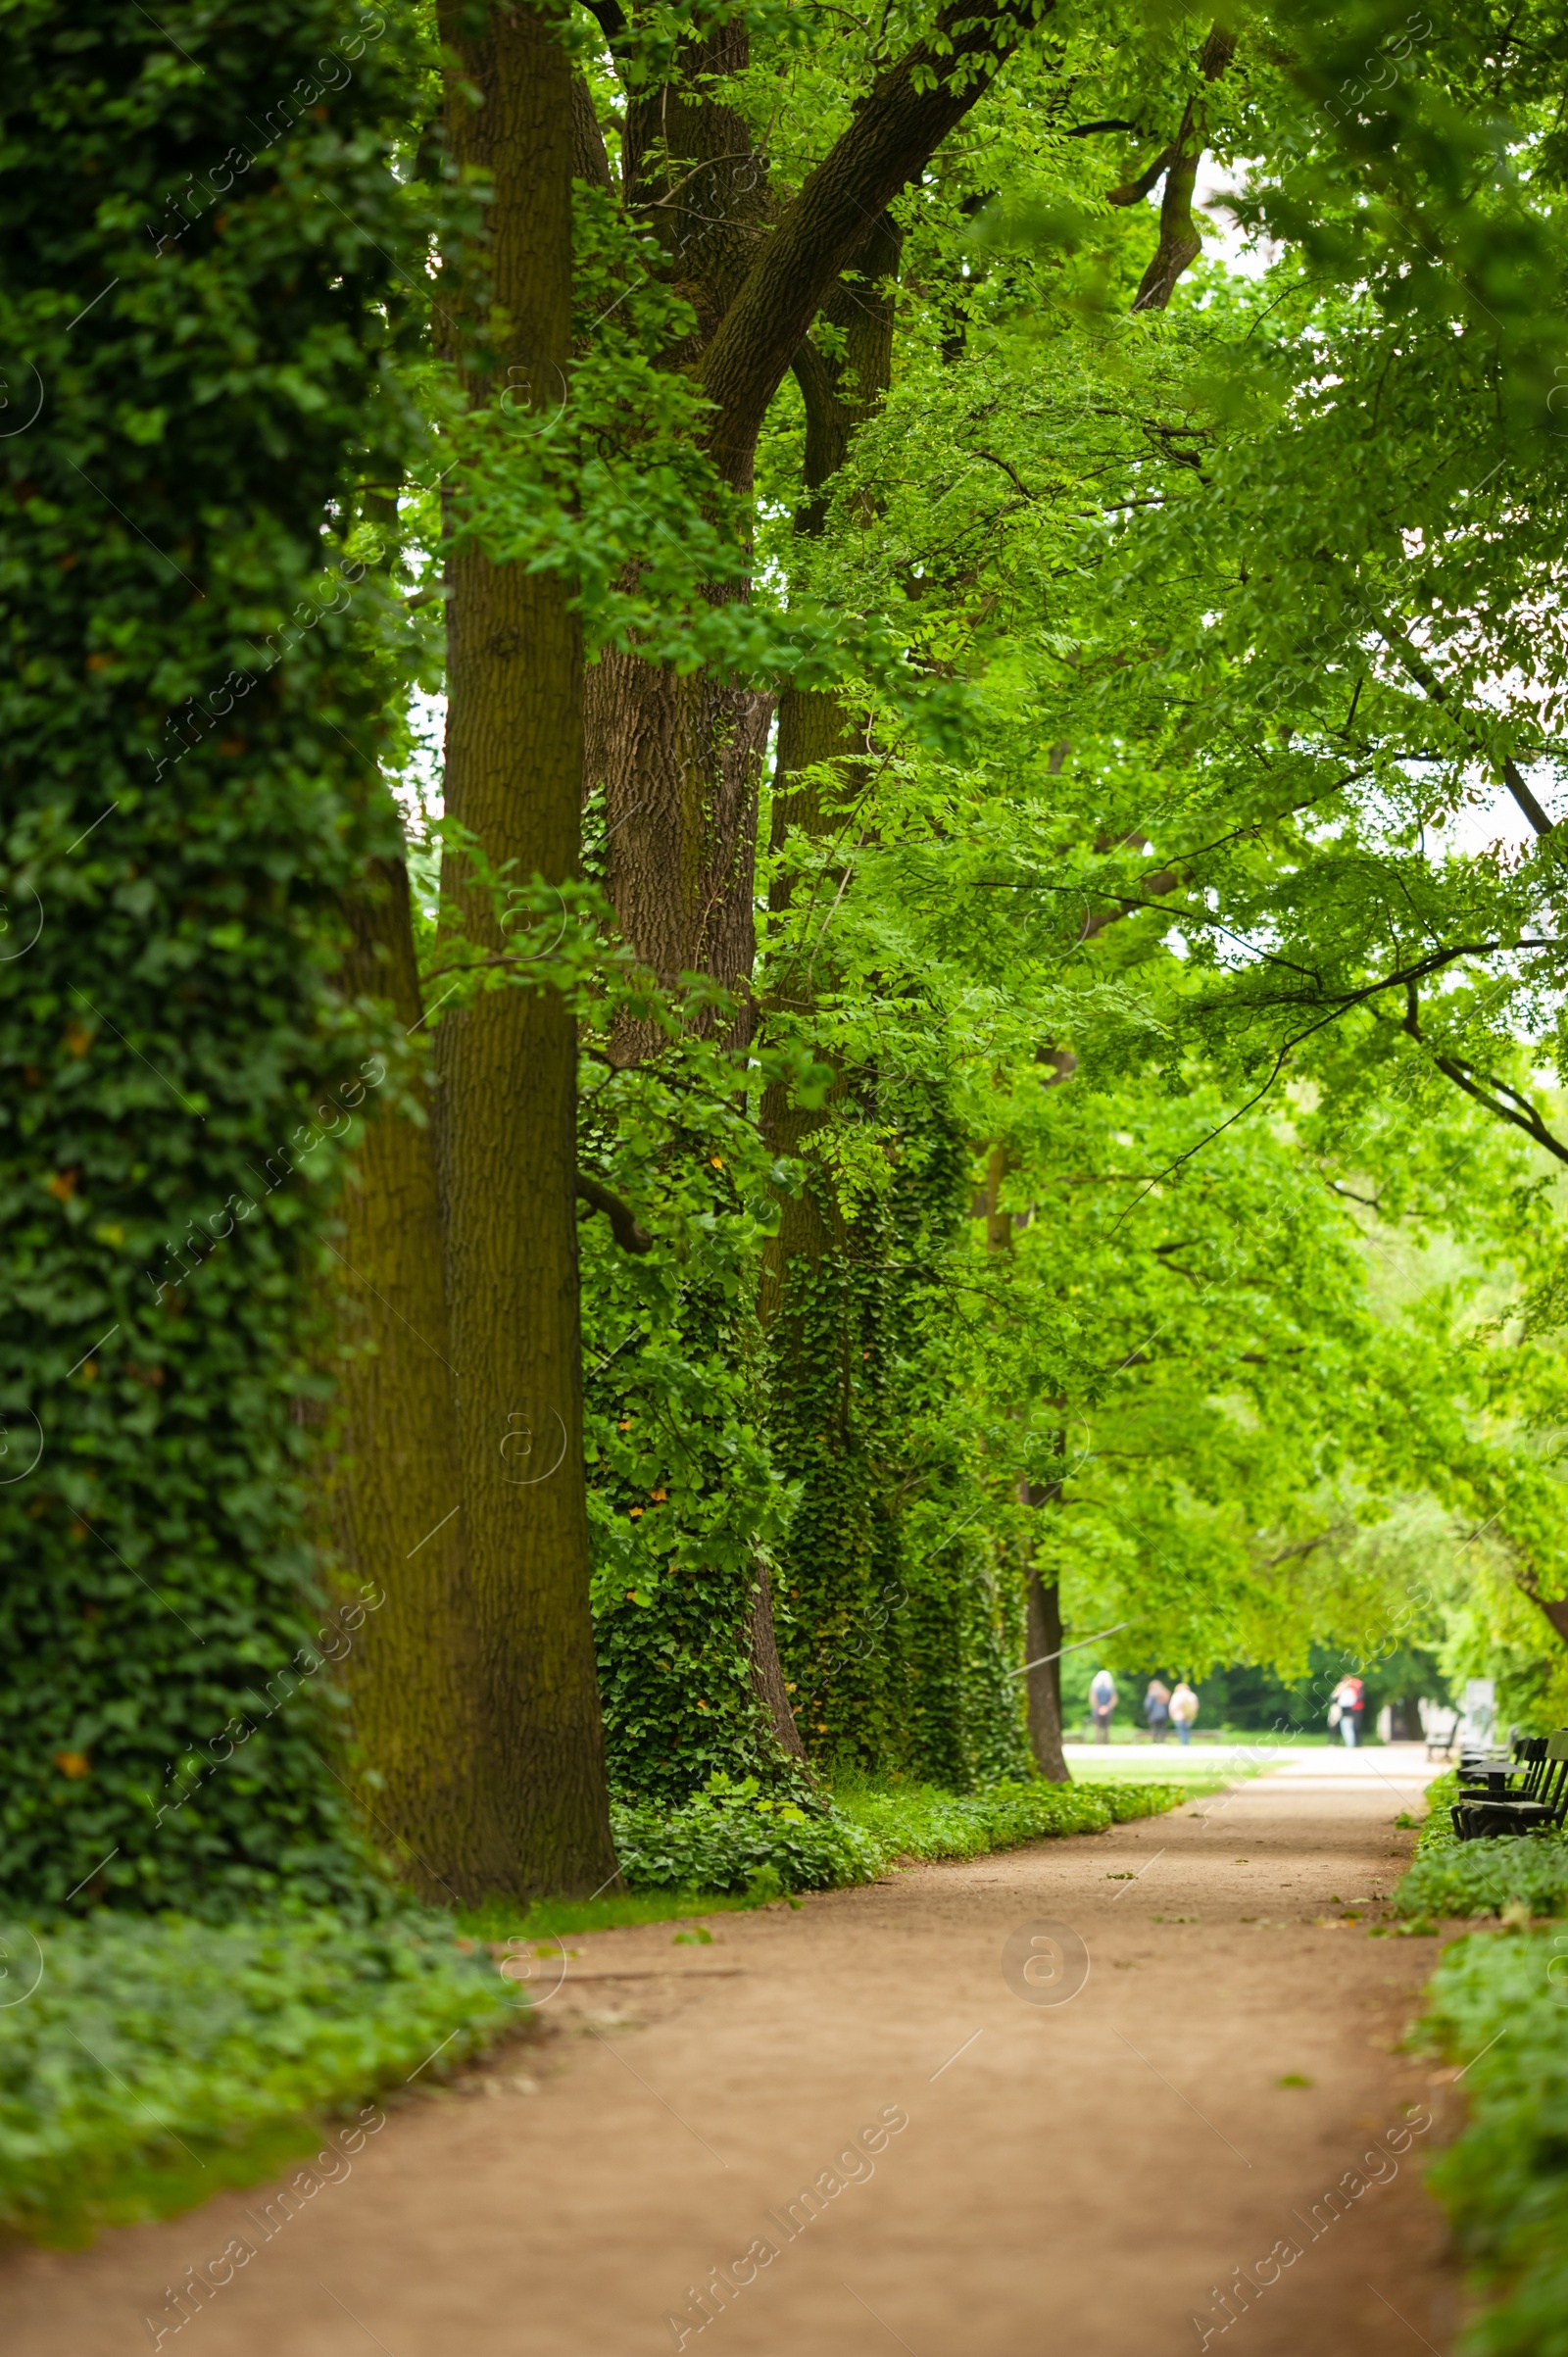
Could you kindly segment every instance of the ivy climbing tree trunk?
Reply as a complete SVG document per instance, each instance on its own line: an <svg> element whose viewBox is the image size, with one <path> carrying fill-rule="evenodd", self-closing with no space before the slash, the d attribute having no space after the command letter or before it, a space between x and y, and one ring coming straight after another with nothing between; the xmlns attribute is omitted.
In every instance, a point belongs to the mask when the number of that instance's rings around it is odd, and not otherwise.
<svg viewBox="0 0 1568 2357"><path fill-rule="evenodd" d="M576 1047L567 1003L552 991L507 986L443 1018L437 1040L448 1303L470 1584L486 1666L494 1778L516 1843L516 1889L586 1893L614 1879L589 1603L589 1557L583 1449L575 1189ZM460 175L477 166L491 176L485 241L458 257L455 299L464 388L475 404L522 384L535 404L563 397L570 365L572 72L553 16L520 0L495 0L480 31L467 8L448 0L440 25L449 55L446 148ZM449 549L446 810L476 838L494 868L559 885L578 872L583 748L581 635L559 578L494 564L460 532ZM468 941L498 955L504 946L493 903L460 854L443 859L443 888Z"/></svg>
<svg viewBox="0 0 1568 2357"><path fill-rule="evenodd" d="M778 1227L765 1252L761 1311L770 1335L775 1405L770 1434L777 1460L802 1492L785 1566L803 1601L790 1659L807 1701L807 1733L830 1739L812 1745L879 1766L888 1716L892 1596L901 1595L897 1532L887 1506L888 1468L878 1388L888 1347L886 1288L856 1262L873 1266L886 1256L880 1213L847 1218L827 1173L813 1169L800 1189L781 1197ZM807 411L805 474L808 499L796 521L804 540L821 531L828 488L847 455L855 428L878 406L890 383L899 230L885 216L866 240L855 270L829 290L821 309L839 335L832 359L804 343L794 361ZM865 719L832 693L788 688L780 699L771 849L784 851L790 832L820 843L842 824L841 806L865 772L871 754ZM860 1076L841 1071L821 1108L801 1108L779 1085L763 1100L763 1126L776 1155L797 1161L815 1135L843 1116ZM800 1018L812 1013L818 955L833 963L809 908L795 908L798 929L791 956L768 989L770 1008ZM788 865L772 888L774 913L785 914L800 894Z"/></svg>

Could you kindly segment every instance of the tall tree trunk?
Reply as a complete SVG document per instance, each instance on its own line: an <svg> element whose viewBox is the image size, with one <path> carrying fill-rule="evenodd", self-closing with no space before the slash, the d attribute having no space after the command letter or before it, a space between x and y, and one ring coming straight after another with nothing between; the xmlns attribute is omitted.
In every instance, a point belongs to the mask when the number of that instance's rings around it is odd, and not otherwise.
<svg viewBox="0 0 1568 2357"><path fill-rule="evenodd" d="M1026 1623L1025 1681L1029 1738L1037 1765L1044 1778L1061 1784L1072 1780L1064 1755L1060 1693L1060 1655L1062 1629L1058 1581L1043 1579L1037 1544L1032 1537L1024 1541ZM985 1218L988 1252L1012 1252L1013 1221L1003 1205L1003 1190L1012 1159L1004 1144L995 1143L987 1155L986 1183L974 1209ZM1062 1502L1062 1480L1048 1485L1020 1479L1017 1492L1019 1502L1036 1510ZM1064 1461L1066 1432L1056 1430L1055 1455ZM1042 1060L1059 1056L1060 1052L1043 1051Z"/></svg>
<svg viewBox="0 0 1568 2357"><path fill-rule="evenodd" d="M745 992L756 957L753 901L760 777L773 708L772 696L707 672L685 676L612 650L591 668L586 692L586 784L606 792L607 888L625 938L667 984L688 970ZM627 210L664 246L673 284L697 312L697 328L666 356L673 367L692 364L742 286L764 229L768 208L765 162L753 154L747 122L721 96L725 82L749 65L749 32L734 21L682 47L670 81L628 94L622 142L623 186ZM653 1053L663 1038L655 1026L627 1026L616 1041L619 1059ZM713 587L714 600L750 595L747 583Z"/></svg>
<svg viewBox="0 0 1568 2357"><path fill-rule="evenodd" d="M1031 1547L1026 1570L1027 1650L1026 1692L1030 1742L1041 1775L1057 1784L1071 1781L1071 1772L1064 1758L1060 1689L1060 1655L1062 1629L1058 1582L1043 1580L1037 1550ZM1034 1508L1059 1500L1059 1485L1046 1486L1020 1484L1021 1500Z"/></svg>
<svg viewBox="0 0 1568 2357"><path fill-rule="evenodd" d="M789 1699L778 1652L772 1605L770 1573L765 1563L759 1563L747 1627L747 1638L753 1693L765 1714L783 1750L794 1759L805 1761L805 1747Z"/></svg>
<svg viewBox="0 0 1568 2357"><path fill-rule="evenodd" d="M484 1671L466 1572L465 1534L442 1269L443 1237L430 1130L409 1114L382 1104L368 1123L341 1204L341 1229L332 1250L338 1278L340 1453L333 1471L331 1501L337 1545L352 1575L381 1592L353 1633L344 1664L358 1745L378 1782L360 1797L373 1828L393 1845L396 1865L427 1900L470 1903L515 1888L516 1847L496 1785ZM387 1001L406 1034L421 1020L406 873L401 864L375 860L348 910L354 942L342 978L346 996Z"/></svg>
<svg viewBox="0 0 1568 2357"><path fill-rule="evenodd" d="M705 671L687 677L611 650L588 672L585 785L604 789L608 837L607 888L625 938L668 986L688 970L744 994L751 980L756 942L753 904L760 774L774 704L771 695L734 685ZM616 1059L628 1061L655 1051L664 1036L655 1025L635 1025L617 1035Z"/></svg>
<svg viewBox="0 0 1568 2357"><path fill-rule="evenodd" d="M614 1879L592 1634L582 1419L575 1187L576 1049L573 1015L556 991L512 986L484 994L442 1020L436 1044L443 1098L440 1135L450 1323L471 1588L486 1659L498 1789L516 1839L519 1888L575 1895ZM524 382L537 402L555 401L570 364L572 73L552 17L522 0L494 0L482 34L461 0L443 0L441 37L457 61L447 88L447 148L460 172L477 166L492 175L484 247L463 257L456 289L465 389L480 402L499 384ZM583 743L580 632L560 577L499 565L459 536L449 554L446 810L478 839L494 867L559 884L578 873ZM443 860L443 884L470 941L495 954L505 947L494 910L460 856Z"/></svg>

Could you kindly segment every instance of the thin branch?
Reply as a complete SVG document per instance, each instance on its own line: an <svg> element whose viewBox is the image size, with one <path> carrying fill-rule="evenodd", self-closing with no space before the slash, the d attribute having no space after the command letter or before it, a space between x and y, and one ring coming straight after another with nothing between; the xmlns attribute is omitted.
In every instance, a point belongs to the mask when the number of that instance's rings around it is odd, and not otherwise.
<svg viewBox="0 0 1568 2357"><path fill-rule="evenodd" d="M1372 625L1431 701L1449 712L1479 758L1488 759L1477 733L1463 717L1454 713L1454 699L1401 630L1364 606L1358 595L1356 602L1371 614ZM1501 773L1505 786L1539 838L1553 833L1555 822L1549 818L1510 757L1502 757Z"/></svg>
<svg viewBox="0 0 1568 2357"><path fill-rule="evenodd" d="M993 464L1005 472L1025 501L1034 504L1037 496L1029 492L1011 464L988 450L980 449L973 454Z"/></svg>
<svg viewBox="0 0 1568 2357"><path fill-rule="evenodd" d="M1260 1558L1260 1567L1265 1568L1275 1567L1289 1560L1308 1554L1327 1543L1332 1536L1333 1532L1325 1532L1312 1539L1288 1547L1272 1556Z"/></svg>
<svg viewBox="0 0 1568 2357"><path fill-rule="evenodd" d="M1446 1078L1496 1117L1519 1128L1556 1157L1568 1164L1568 1147L1552 1134L1532 1099L1495 1076L1482 1071L1462 1058L1433 1052L1433 1063ZM1427 1048L1419 1023L1419 998L1413 981L1406 988L1407 1010L1401 1027L1416 1044ZM1498 1097L1511 1100L1511 1105L1498 1102ZM1489 1097L1487 1089L1497 1093Z"/></svg>

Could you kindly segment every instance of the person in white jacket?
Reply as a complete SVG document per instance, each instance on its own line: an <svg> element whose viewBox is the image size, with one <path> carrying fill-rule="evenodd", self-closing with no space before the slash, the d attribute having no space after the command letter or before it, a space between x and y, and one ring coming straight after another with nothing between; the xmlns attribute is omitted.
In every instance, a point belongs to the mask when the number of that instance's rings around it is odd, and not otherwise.
<svg viewBox="0 0 1568 2357"><path fill-rule="evenodd" d="M1184 1745L1189 1743L1193 1725L1199 1714L1199 1697L1191 1686L1184 1680L1178 1683L1171 1695L1169 1705L1170 1716L1177 1728L1180 1743Z"/></svg>

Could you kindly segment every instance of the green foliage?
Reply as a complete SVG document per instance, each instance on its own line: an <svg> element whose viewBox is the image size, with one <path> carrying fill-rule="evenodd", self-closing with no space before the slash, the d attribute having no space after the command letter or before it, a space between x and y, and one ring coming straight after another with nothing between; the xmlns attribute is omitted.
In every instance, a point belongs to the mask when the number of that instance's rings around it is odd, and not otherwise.
<svg viewBox="0 0 1568 2357"><path fill-rule="evenodd" d="M1166 1812L1191 1795L1187 1784L1085 1781L1062 1786L1032 1779L1000 1782L961 1796L926 1784L840 1788L834 1798L845 1815L880 1845L885 1860L975 1856L1044 1839L1104 1831L1109 1825Z"/></svg>
<svg viewBox="0 0 1568 2357"><path fill-rule="evenodd" d="M617 1809L614 1820L617 1846L628 1882L635 1886L679 1885L749 1892L753 1897L871 1881L901 1859L973 1856L1046 1838L1092 1832L1180 1805L1187 1788L1168 1784L1052 1785L1035 1779L1003 1781L962 1796L929 1784L846 1782L827 1802L813 1794L801 1801L772 1799L751 1778L737 1783L720 1775L681 1809L664 1816L649 1808Z"/></svg>
<svg viewBox="0 0 1568 2357"><path fill-rule="evenodd" d="M1396 1902L1399 1914L1414 1917L1501 1915L1505 1909L1524 1909L1533 1915L1568 1914L1568 1836L1561 1829L1520 1837L1461 1842L1453 1832L1448 1809L1459 1793L1457 1772L1446 1771L1427 1788L1429 1814L1421 1830L1414 1859L1400 1883Z"/></svg>
<svg viewBox="0 0 1568 2357"><path fill-rule="evenodd" d="M855 1826L816 1795L773 1797L752 1777L733 1779L720 1772L682 1806L665 1813L648 1804L618 1805L612 1811L612 1827L623 1873L633 1889L663 1887L742 1891L763 1899L793 1890L824 1889L874 1880L882 1861L880 1850Z"/></svg>
<svg viewBox="0 0 1568 2357"><path fill-rule="evenodd" d="M770 1332L769 1433L774 1455L792 1478L797 1492L777 1579L779 1649L792 1705L808 1756L844 1766L886 1767L897 1758L901 1671L897 1612L905 1600L902 1534L893 1509L898 1372L901 1238L887 1192L845 1207L831 1172L808 1164L804 1182L823 1250L780 1256L787 1305Z"/></svg>
<svg viewBox="0 0 1568 2357"><path fill-rule="evenodd" d="M779 854L804 886L768 933L770 971L787 976L811 944L822 1052L943 1080L977 1154L1000 1148L1010 1250L952 1254L951 1425L982 1436L994 1489L979 1526L992 1559L1026 1546L1060 1580L1070 1633L1124 1619L1123 1658L1270 1663L1294 1683L1314 1641L1389 1666L1413 1643L1549 1710L1544 1625L1502 1593L1562 1593L1560 1217L1544 1170L1553 1106L1532 1080L1561 1017L1558 855L1489 844L1479 813L1509 752L1550 799L1562 647L1532 657L1562 540L1562 472L1541 361L1561 274L1555 133L1535 69L1507 82L1536 195L1499 161L1475 25L1418 41L1400 19L1360 11L1293 31L1289 64L1244 29L1235 66L1204 99L1217 155L1250 158L1245 215L1296 240L1260 282L1195 272L1165 316L1121 314L1137 220L1105 209L1109 148L1061 136L1059 60L1022 52L986 105L984 146L944 161L906 199L896 381L834 479L822 533L790 529L801 417L783 402L762 459L768 553L829 606L902 608L919 659L968 681L961 747L922 749L866 678L870 761L840 779L835 827ZM1117 26L1069 85L1076 118L1159 122L1185 34L1126 40ZM1456 274L1412 263L1412 222L1437 202L1467 262ZM1515 275L1490 322L1468 269L1501 235ZM1456 176L1428 133L1446 107L1471 176ZM1051 1503L1018 1509L1017 1481Z"/></svg>
<svg viewBox="0 0 1568 2357"><path fill-rule="evenodd" d="M1518 1937L1478 1934L1448 1948L1431 1987L1426 2029L1446 2054L1465 2066L1469 2123L1431 2174L1488 2303L1460 2340L1465 2357L1563 2357L1568 2348L1568 1934L1547 1932Z"/></svg>
<svg viewBox="0 0 1568 2357"><path fill-rule="evenodd" d="M722 1773L801 1797L755 1694L746 1617L767 1581L800 1723L816 1756L983 1788L1022 1770L1022 1571L1058 1581L1070 1634L1123 1618L1125 1657L1306 1670L1312 1642L1391 1662L1399 1644L1440 1648L1447 1672L1502 1667L1510 1710L1552 1711L1530 1595L1563 1587L1564 1233L1542 1154L1557 1151L1537 1074L1560 1031L1559 852L1483 844L1473 814L1507 757L1548 796L1561 717L1561 149L1543 16L1502 77L1484 20L1412 26L1379 3L1240 30L1236 60L1200 91L1197 20L1058 10L895 210L904 239L894 382L804 530L801 398L786 385L763 434L755 516L715 475L689 368L692 212L578 190L578 344L570 388L517 383L470 417L427 350L409 366L430 227L420 172L434 56L331 0L177 8L169 33L93 6L66 26L28 0L7 14L10 398L35 366L49 426L6 435L10 958L0 961L0 1053L14 1078L0 1169L16 1251L0 1388L21 1479L0 1488L6 1660L0 1872L58 1903L80 1890L220 1909L285 1873L324 1899L361 1872L320 1758L334 1714L324 1675L250 1729L318 1602L301 1512L313 1252L378 1043L331 999L335 899L364 852L399 843L348 748L407 751L410 632L349 556L366 487L411 480L401 530L429 554L447 520L511 562L568 574L590 646L759 682L831 684L861 717L867 758L821 781L826 832L775 831L752 1048L715 1046L733 1012L632 975L585 886L550 985L574 991L587 1061L582 1155L653 1239L635 1255L582 1213L597 1617L612 1776L628 1800L667 1809ZM913 17L746 8L751 63L722 91L782 191L805 180ZM1210 152L1249 161L1241 215L1285 242L1256 282L1200 264L1164 314L1127 312L1151 249L1148 208L1110 203L1200 94ZM657 7L607 56L579 15L571 34L616 147L616 102L682 73L680 12ZM805 1188L832 1241L798 1290L798 1331L759 1344L752 1310L782 1196ZM823 1116L794 1167L774 1166L755 1121L788 1067ZM263 149L224 110L276 84ZM663 1029L662 1055L627 1064L622 1024Z"/></svg>
<svg viewBox="0 0 1568 2357"><path fill-rule="evenodd" d="M1397 1903L1400 1914L1425 1917L1501 1915L1506 1908L1524 1906L1533 1916L1568 1914L1568 1840L1561 1831L1460 1843L1449 1830L1436 1829L1431 1840L1422 1841L1418 1854L1400 1884Z"/></svg>
<svg viewBox="0 0 1568 2357"><path fill-rule="evenodd" d="M9 1471L1 1492L0 1881L37 1900L231 1908L284 1878L307 1898L341 1893L366 1874L321 1749L334 1742L325 1678L273 1716L258 1696L308 1645L322 1601L304 1529L303 1339L315 1243L340 1163L333 1146L383 1068L332 1000L334 900L368 846L396 844L387 815L363 814L385 671L358 651L376 630L377 594L333 525L345 487L406 432L386 368L398 325L396 250L413 217L387 166L383 123L407 103L407 62L383 18L337 0L195 0L151 18L95 0L68 11L24 0L0 24L0 212L11 256L0 312L11 394L37 389L39 416L2 442L6 957L0 963L0 1187L7 1253L0 1361ZM159 1814L193 1751L213 1770L182 1808Z"/></svg>
<svg viewBox="0 0 1568 2357"><path fill-rule="evenodd" d="M617 1076L595 1104L584 1135L584 1162L629 1196L656 1243L650 1252L629 1255L614 1243L603 1216L583 1223L587 1423L596 1632L612 1785L625 1796L671 1801L697 1791L716 1768L779 1782L783 1757L754 1693L745 1625L784 1521L787 1499L759 1427L759 1350L753 1303L761 1234L772 1209L741 1106L678 1102L659 1069Z"/></svg>
<svg viewBox="0 0 1568 2357"><path fill-rule="evenodd" d="M990 1504L980 1458L954 1419L953 1275L969 1194L969 1154L947 1091L909 1074L867 1067L808 1144L806 1187L813 1201L815 1245L784 1258L788 1305L769 1330L770 1440L797 1492L777 1580L781 1654L807 1751L834 1772L899 1770L959 1790L1027 1770L1021 1689L1007 1674L1020 1654L1023 1603L1017 1563L979 1522Z"/></svg>
<svg viewBox="0 0 1568 2357"><path fill-rule="evenodd" d="M325 1912L253 1913L219 1927L169 1915L143 1920L100 1910L81 1922L41 1928L41 1975L29 1993L0 2009L0 2226L78 2239L98 2221L158 2213L160 2172L171 2173L188 2200L261 2174L318 2119L408 2080L441 2047L438 2072L517 2018L518 2000L482 1954L461 1953L441 1918L411 1913L362 1925ZM7 1990L25 1987L39 1969L37 1944L16 1928L6 1934Z"/></svg>
<svg viewBox="0 0 1568 2357"><path fill-rule="evenodd" d="M647 1891L621 1891L585 1900L549 1899L537 1901L524 1909L503 1899L494 1899L480 1909L460 1911L457 1920L462 1931L489 1940L524 1938L542 1941L559 1937L653 1924L689 1922L711 1913L742 1910L755 1903L748 1896L694 1890L658 1890Z"/></svg>

